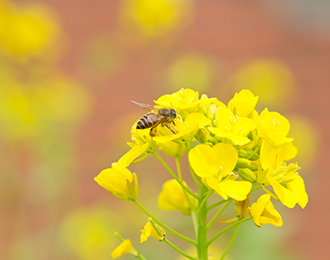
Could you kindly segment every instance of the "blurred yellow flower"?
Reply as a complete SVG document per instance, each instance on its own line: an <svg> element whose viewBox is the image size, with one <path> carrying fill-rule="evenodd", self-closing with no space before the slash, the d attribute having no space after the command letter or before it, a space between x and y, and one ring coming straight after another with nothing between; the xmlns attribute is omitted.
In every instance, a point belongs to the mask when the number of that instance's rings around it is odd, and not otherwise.
<svg viewBox="0 0 330 260"><path fill-rule="evenodd" d="M144 37L152 38L162 36L179 29L186 25L192 13L192 4L190 0L127 0L123 2L122 12L120 18L123 24L127 27L132 29L137 29Z"/></svg>
<svg viewBox="0 0 330 260"><path fill-rule="evenodd" d="M294 77L292 73L287 67L284 63L278 60L257 59L247 63L237 70L232 77L233 88L237 91L244 89L249 89L253 92L258 94L261 98L261 103L274 106L282 106L286 104L285 99L289 98L291 92L294 87L295 82ZM283 102L278 102L280 100Z"/></svg>
<svg viewBox="0 0 330 260"><path fill-rule="evenodd" d="M275 226L282 226L282 219L280 215L276 209L274 207L270 199L272 195L266 194L264 194L258 199L256 203L253 203L249 210L249 214L251 215L254 222L256 226L261 227L265 224L271 224Z"/></svg>
<svg viewBox="0 0 330 260"><path fill-rule="evenodd" d="M145 229L141 230L140 243L146 242L149 237L153 237L160 241L163 240L166 235L165 231L159 226L157 224L156 226L158 229L163 235L164 236L159 236L157 232L154 228L151 222L148 221L144 227L144 228Z"/></svg>
<svg viewBox="0 0 330 260"><path fill-rule="evenodd" d="M92 102L91 98L86 89L82 87L79 83L71 79L59 75L56 77L50 77L45 80L41 80L34 84L28 83L23 84L14 79L9 76L2 78L2 83L0 93L0 115L1 131L8 141L17 140L24 138L39 137L44 134L45 130L51 127L60 125L65 128L73 127L88 117Z"/></svg>
<svg viewBox="0 0 330 260"><path fill-rule="evenodd" d="M124 254L126 254L134 252L134 250L131 242L128 238L127 240L123 241L119 246L112 251L111 256L114 260L115 259L123 255Z"/></svg>
<svg viewBox="0 0 330 260"><path fill-rule="evenodd" d="M39 4L37 5L30 5L32 4L21 7L12 5L8 5L4 12L4 9L0 7L0 13L7 13L0 18L1 23L0 30L0 48L7 53L19 59L23 59L39 55L45 51L50 45L54 43L59 34L59 27L54 19L54 15L48 7Z"/></svg>
<svg viewBox="0 0 330 260"><path fill-rule="evenodd" d="M127 168L121 169L116 168L116 163L113 163L111 168L108 168L104 170L96 177L94 179L98 184L110 192L114 196L120 199L128 201L135 200L138 194L138 182L137 177L135 173L132 174Z"/></svg>
<svg viewBox="0 0 330 260"><path fill-rule="evenodd" d="M162 191L161 192L158 197L158 207L164 210L179 210L182 214L187 215L191 215L191 209L190 205L187 200L187 196L193 206L196 207L196 203L195 198L194 198L186 192L186 196L181 186L176 180L172 179L173 180L166 181L163 185ZM186 183L183 180L183 184L187 187Z"/></svg>
<svg viewBox="0 0 330 260"><path fill-rule="evenodd" d="M111 254L111 249L115 246L114 237L110 235L114 227L113 224L117 222L116 217L111 214L111 210L94 206L93 208L80 209L80 208L72 210L63 220L59 229L59 242L66 250L70 252L71 257L76 256L76 259L87 260L94 259L105 260L109 259L109 255Z"/></svg>
<svg viewBox="0 0 330 260"><path fill-rule="evenodd" d="M169 68L168 76L171 89L175 90L183 88L190 88L201 92L207 90L211 83L213 76L213 68L211 62L206 58L208 57L196 53L192 53L181 57L172 64Z"/></svg>

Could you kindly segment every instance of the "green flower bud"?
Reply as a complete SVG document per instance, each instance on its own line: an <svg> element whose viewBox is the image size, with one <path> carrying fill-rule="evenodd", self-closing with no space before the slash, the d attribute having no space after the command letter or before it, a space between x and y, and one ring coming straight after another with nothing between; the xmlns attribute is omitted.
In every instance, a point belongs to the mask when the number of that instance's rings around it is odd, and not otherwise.
<svg viewBox="0 0 330 260"><path fill-rule="evenodd" d="M239 149L238 152L238 156L241 158L246 158L248 154L244 149Z"/></svg>
<svg viewBox="0 0 330 260"><path fill-rule="evenodd" d="M247 168L251 165L251 161L247 159L243 158L238 158L236 166L236 168Z"/></svg>
<svg viewBox="0 0 330 260"><path fill-rule="evenodd" d="M239 174L242 179L253 183L254 182L255 182L257 178L255 173L249 169L247 168L242 168L244 169L239 169Z"/></svg>
<svg viewBox="0 0 330 260"><path fill-rule="evenodd" d="M258 165L254 163L250 162L252 163L246 168L248 168L253 171L257 171L258 169Z"/></svg>
<svg viewBox="0 0 330 260"><path fill-rule="evenodd" d="M211 136L207 130L203 127L200 127L197 132L195 136L196 138L200 143L204 143L208 141L211 137Z"/></svg>

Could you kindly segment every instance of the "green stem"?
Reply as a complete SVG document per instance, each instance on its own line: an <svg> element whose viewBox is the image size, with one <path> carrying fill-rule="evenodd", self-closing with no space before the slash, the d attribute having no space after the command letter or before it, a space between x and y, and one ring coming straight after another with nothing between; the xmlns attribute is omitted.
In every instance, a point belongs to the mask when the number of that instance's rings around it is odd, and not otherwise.
<svg viewBox="0 0 330 260"><path fill-rule="evenodd" d="M181 168L180 161L178 157L175 158L176 162L177 168L179 178L181 182L183 182ZM187 194L185 190L183 189L184 196L185 196L188 203L192 211L196 213L197 215L197 211Z"/></svg>
<svg viewBox="0 0 330 260"><path fill-rule="evenodd" d="M165 237L163 241L173 248L175 250L187 258L193 260L199 260L187 254L173 244Z"/></svg>
<svg viewBox="0 0 330 260"><path fill-rule="evenodd" d="M185 191L195 198L198 199L198 195L197 195L194 193L182 183L182 182L175 174L162 158L156 153L153 153L156 157L165 167L167 169L174 179L178 181L178 182Z"/></svg>
<svg viewBox="0 0 330 260"><path fill-rule="evenodd" d="M254 149L253 153L250 154L247 158L247 159L251 159L255 154L257 154L260 148L260 146L257 146L255 150Z"/></svg>
<svg viewBox="0 0 330 260"><path fill-rule="evenodd" d="M241 224L238 224L235 229L230 241L229 242L227 246L220 259L218 260L223 260L232 244L238 232L240 225Z"/></svg>
<svg viewBox="0 0 330 260"><path fill-rule="evenodd" d="M226 200L222 200L220 201L219 201L207 207L207 211L209 211L214 208L228 201Z"/></svg>
<svg viewBox="0 0 330 260"><path fill-rule="evenodd" d="M262 185L255 187L251 189L250 193L252 193L252 192L257 190L263 187L262 186Z"/></svg>
<svg viewBox="0 0 330 260"><path fill-rule="evenodd" d="M187 163L189 164L189 169L192 177L196 184L199 188L200 190L202 186L203 185L197 177L192 168L190 164L191 163ZM189 151L193 148L193 146L192 142L188 142L190 143L186 143L187 154L188 153L189 155Z"/></svg>
<svg viewBox="0 0 330 260"><path fill-rule="evenodd" d="M206 228L207 228L208 231L209 229L216 220L229 205L232 201L234 199L228 199L227 203L215 214L209 223L208 223Z"/></svg>
<svg viewBox="0 0 330 260"><path fill-rule="evenodd" d="M249 218L242 219L228 226L222 230L217 234L208 242L208 246L213 243L216 239L228 230L236 226L241 224L242 223L252 219L252 217L247 217Z"/></svg>
<svg viewBox="0 0 330 260"><path fill-rule="evenodd" d="M194 258L184 252L177 247L167 239L166 234L162 234L162 233L155 224L154 221L149 219L149 221L153 226L153 227L159 236L162 237L162 240L159 241L163 241L165 242L174 249L181 254L186 257L193 260L198 260Z"/></svg>
<svg viewBox="0 0 330 260"><path fill-rule="evenodd" d="M175 157L176 164L177 168L178 175L180 180L183 181L181 167L180 163L180 159L177 157Z"/></svg>
<svg viewBox="0 0 330 260"><path fill-rule="evenodd" d="M205 195L204 196L206 188L204 184L200 190L200 194L198 212L197 217L198 215L197 228L197 247L198 259L201 260L208 260L208 252L207 235L206 222L207 216L207 212L206 207L207 209L207 202L206 204L207 199L211 194L213 192L209 192Z"/></svg>
<svg viewBox="0 0 330 260"><path fill-rule="evenodd" d="M173 234L186 241L194 245L196 245L196 241L193 240L179 233L166 225L162 222L156 218L143 207L137 200L133 200L133 201L146 215L150 217L158 224Z"/></svg>

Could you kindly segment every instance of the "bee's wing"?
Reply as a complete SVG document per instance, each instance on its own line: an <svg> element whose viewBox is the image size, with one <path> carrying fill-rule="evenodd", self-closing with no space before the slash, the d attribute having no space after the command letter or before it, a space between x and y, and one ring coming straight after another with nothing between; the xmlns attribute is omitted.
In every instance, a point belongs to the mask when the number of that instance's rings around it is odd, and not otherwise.
<svg viewBox="0 0 330 260"><path fill-rule="evenodd" d="M133 103L138 105L143 109L147 111L155 110L157 109L153 106L142 102L131 100L132 103L133 101Z"/></svg>

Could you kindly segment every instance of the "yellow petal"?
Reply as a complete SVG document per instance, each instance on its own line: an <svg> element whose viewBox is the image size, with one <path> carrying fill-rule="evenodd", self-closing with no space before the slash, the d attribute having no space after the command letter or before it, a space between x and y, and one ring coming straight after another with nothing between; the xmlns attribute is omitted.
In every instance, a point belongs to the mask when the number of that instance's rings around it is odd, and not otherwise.
<svg viewBox="0 0 330 260"><path fill-rule="evenodd" d="M251 182L243 181L225 180L219 183L221 190L231 198L232 198L238 201L242 201L246 199L251 190L252 186L252 184Z"/></svg>
<svg viewBox="0 0 330 260"><path fill-rule="evenodd" d="M297 196L298 200L298 204L303 208L305 208L305 207L308 202L308 196L305 190L305 186L304 181L301 176L297 175L296 175L295 179L287 184L288 189L290 190Z"/></svg>
<svg viewBox="0 0 330 260"><path fill-rule="evenodd" d="M233 171L236 165L238 157L238 153L236 149L231 145L229 144L219 143L213 147L213 149L216 155L218 165L222 166L226 174L228 174Z"/></svg>
<svg viewBox="0 0 330 260"><path fill-rule="evenodd" d="M157 239L157 240L161 240L164 238L160 236L159 236L157 232L154 228L152 224L148 221L146 225L145 225L143 230L141 230L140 243L147 241L147 239L151 236ZM156 226L160 231L162 234L166 235L165 232L160 226L156 225Z"/></svg>
<svg viewBox="0 0 330 260"><path fill-rule="evenodd" d="M268 175L267 178L275 193L282 203L284 205L290 208L293 208L296 204L298 202L298 198L297 197L293 192L288 189L284 187L280 184L272 177Z"/></svg>
<svg viewBox="0 0 330 260"><path fill-rule="evenodd" d="M189 157L189 162L191 166L197 175L201 177L206 176L213 176L217 174L218 174L219 170L220 170L215 152L210 146L202 144L200 144L190 150L188 157Z"/></svg>
<svg viewBox="0 0 330 260"><path fill-rule="evenodd" d="M228 198L228 195L224 192L223 191L220 186L218 181L217 180L214 176L204 176L206 177L202 178L202 182L208 187L212 189L220 196L225 200L229 199Z"/></svg>
<svg viewBox="0 0 330 260"><path fill-rule="evenodd" d="M120 171L121 170L127 167L138 157L143 153L146 151L149 146L149 144L147 143L145 143L141 145L136 145L132 148L126 154L121 157L117 163L117 167Z"/></svg>
<svg viewBox="0 0 330 260"><path fill-rule="evenodd" d="M112 251L111 256L114 260L115 259L123 255L124 254L132 253L134 250L131 241L128 239L127 239L119 245L116 249Z"/></svg>
<svg viewBox="0 0 330 260"><path fill-rule="evenodd" d="M237 135L227 132L221 130L221 129L213 127L208 127L208 130L212 133L221 138L225 138L231 141L232 144L236 145L243 146L249 143L251 140L245 136Z"/></svg>

